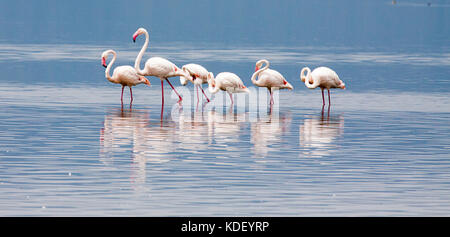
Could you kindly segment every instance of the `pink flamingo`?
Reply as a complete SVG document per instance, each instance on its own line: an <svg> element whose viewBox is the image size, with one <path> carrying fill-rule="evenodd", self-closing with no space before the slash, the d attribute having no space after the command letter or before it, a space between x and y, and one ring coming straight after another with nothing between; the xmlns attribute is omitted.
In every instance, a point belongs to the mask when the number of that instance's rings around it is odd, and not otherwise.
<svg viewBox="0 0 450 237"><path fill-rule="evenodd" d="M272 106L273 102L273 90L286 89L292 90L293 86L289 83L286 80L280 72L270 69L269 68L269 61L262 59L256 63L255 71L251 78L253 84L259 87L265 87L269 90L271 98L270 103ZM266 66L262 68L261 67L265 62ZM255 78L258 77L258 80Z"/></svg>
<svg viewBox="0 0 450 237"><path fill-rule="evenodd" d="M183 66L182 65L182 70L187 73L190 76L186 78L187 77L180 76L180 84L185 85L190 81L194 84L197 90L197 101L199 101L199 95L198 88L200 87L201 90L204 96L207 100L207 102L210 102L209 98L206 95L202 87L202 84L208 83L208 76L209 72L202 66L197 64L190 63Z"/></svg>
<svg viewBox="0 0 450 237"><path fill-rule="evenodd" d="M132 90L132 86L144 83L150 86L150 82L143 76L138 75L134 68L128 65L124 66L119 66L114 69L112 77L110 74L110 70L116 59L117 55L114 50L105 50L101 56L102 60L102 64L105 68L105 75L106 79L113 83L119 84L123 85L122 86L121 102L123 106L123 98L124 86L128 86L130 89L131 98L130 105L131 106L133 99ZM113 54L113 58L107 66L106 61L109 54Z"/></svg>
<svg viewBox="0 0 450 237"><path fill-rule="evenodd" d="M236 74L229 72L222 72L218 74L215 78L212 72L210 72L208 76L208 81L209 87L208 89L211 94L215 94L216 93L220 90L225 91L229 94L232 104L234 104L232 93L242 93L240 92L250 93L249 89L244 85L242 81Z"/></svg>
<svg viewBox="0 0 450 237"><path fill-rule="evenodd" d="M320 87L322 91L323 107L325 104L324 93L324 89L327 89L328 92L329 106L331 102L330 97L330 89L335 88L346 89L345 83L341 80L339 78L336 72L331 69L327 67L319 67L315 69L311 72L310 68L304 67L301 71L300 75L301 81L305 83L306 86L310 89L314 89ZM305 70L307 72L306 77L304 74Z"/></svg>
<svg viewBox="0 0 450 237"><path fill-rule="evenodd" d="M186 73L175 65L175 64L171 62L166 59L159 57L151 57L145 62L145 66L143 70L140 69L140 63L144 53L148 47L149 41L149 35L146 29L140 28L133 34L133 41L135 42L137 37L142 34L145 34L146 39L144 44L139 53L135 61L134 67L138 74L144 76L153 76L157 77L161 79L162 101L162 107L164 107L164 92L163 83L165 79L178 96L179 98L179 103L182 99L182 98L167 78L178 76L183 76L187 77Z"/></svg>

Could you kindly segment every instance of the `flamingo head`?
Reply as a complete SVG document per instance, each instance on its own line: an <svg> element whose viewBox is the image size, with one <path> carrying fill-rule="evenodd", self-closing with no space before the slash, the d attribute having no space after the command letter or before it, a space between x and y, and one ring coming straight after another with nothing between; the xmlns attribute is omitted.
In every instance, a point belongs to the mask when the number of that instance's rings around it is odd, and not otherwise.
<svg viewBox="0 0 450 237"><path fill-rule="evenodd" d="M106 68L107 66L106 61L109 53L111 53L111 50L107 50L103 52L101 56L102 62L102 66Z"/></svg>
<svg viewBox="0 0 450 237"><path fill-rule="evenodd" d="M341 83L339 87L342 89L346 89L346 87L345 83Z"/></svg>
<svg viewBox="0 0 450 237"><path fill-rule="evenodd" d="M212 86L213 87L215 87L215 80L214 76L212 72L209 72L207 78L208 84Z"/></svg>
<svg viewBox="0 0 450 237"><path fill-rule="evenodd" d="M106 58L104 57L102 57L102 66L106 68L107 67L106 62Z"/></svg>
<svg viewBox="0 0 450 237"><path fill-rule="evenodd" d="M140 83L143 83L149 86L151 85L151 84L148 79L143 76L139 76L139 79L138 79Z"/></svg>
<svg viewBox="0 0 450 237"><path fill-rule="evenodd" d="M188 70L184 65L181 70L183 71L185 76L180 76L180 82L182 86L183 84L183 86L187 85L188 81L194 82L193 81L193 79L190 74Z"/></svg>
<svg viewBox="0 0 450 237"><path fill-rule="evenodd" d="M301 81L305 83L306 82L306 78L309 77L309 81L308 79L309 84L312 84L313 82L313 80L310 74L311 71L310 70L308 67L304 67L304 69L303 67L300 73L300 77ZM306 71L306 76L305 74Z"/></svg>
<svg viewBox="0 0 450 237"><path fill-rule="evenodd" d="M255 72L259 70L262 66L264 63L268 64L268 61L264 59L261 60L260 59L257 63L256 61Z"/></svg>
<svg viewBox="0 0 450 237"><path fill-rule="evenodd" d="M312 78L313 77L309 77L308 83L311 84L315 83L314 82ZM306 81L306 76L302 75L301 77L301 81L304 82Z"/></svg>
<svg viewBox="0 0 450 237"><path fill-rule="evenodd" d="M289 89L290 90L294 89L293 88L293 86L285 80L283 82L285 88Z"/></svg>
<svg viewBox="0 0 450 237"><path fill-rule="evenodd" d="M250 92L250 90L244 85L242 85L240 89L242 90L240 91L242 91L249 94Z"/></svg>
<svg viewBox="0 0 450 237"><path fill-rule="evenodd" d="M148 32L143 28L139 28L133 35L133 42L135 42L137 37L140 35L146 33L144 32Z"/></svg>

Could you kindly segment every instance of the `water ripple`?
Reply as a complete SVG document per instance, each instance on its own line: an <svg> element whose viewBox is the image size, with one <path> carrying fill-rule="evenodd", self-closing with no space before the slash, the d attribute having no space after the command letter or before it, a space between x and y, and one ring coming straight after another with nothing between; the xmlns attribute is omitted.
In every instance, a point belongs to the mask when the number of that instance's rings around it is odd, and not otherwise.
<svg viewBox="0 0 450 237"><path fill-rule="evenodd" d="M337 47L330 49L330 47L241 47L225 48L212 45L208 48L201 46L174 43L174 44L162 46L152 46L145 55L165 57L172 60L190 62L207 62L211 61L222 62L254 62L262 58L266 58L277 63L292 64L311 64L343 63L364 64L372 63L379 64L406 64L413 65L446 66L450 65L450 53L445 51L443 52L417 52L413 53L395 52L369 51L366 49L357 49ZM65 44L0 44L0 61L17 61L21 62L34 61L94 61L99 60L101 52L107 49L115 49L118 53L118 61L123 62L133 62L140 48L136 47L136 45L122 46L113 45L109 46L89 45Z"/></svg>

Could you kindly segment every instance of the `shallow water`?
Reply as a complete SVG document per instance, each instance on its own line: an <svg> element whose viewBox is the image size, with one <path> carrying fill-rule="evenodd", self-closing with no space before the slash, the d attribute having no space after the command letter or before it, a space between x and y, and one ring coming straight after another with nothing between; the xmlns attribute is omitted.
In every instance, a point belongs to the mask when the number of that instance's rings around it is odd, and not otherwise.
<svg viewBox="0 0 450 237"><path fill-rule="evenodd" d="M295 7L279 6L278 15L293 15L297 8L313 11L325 6L326 10L337 9L336 30L325 22L316 25L319 29L304 29L318 39L304 43L296 29L290 35L287 24L296 17L283 17L268 25L288 37L273 35L253 44L262 35L258 29L240 39L225 35L229 32L241 32L258 16L239 16L246 21L230 25L215 34L226 37L217 39L209 36L197 40L188 29L179 29L186 41L158 25L154 25L155 42L146 54L167 57L179 66L191 62L200 63L216 74L222 71L234 71L253 92L252 96L236 95L236 106L231 108L227 95L219 92L211 103L197 102L194 86L181 87L176 77L170 80L183 95L183 104L177 103L177 97L165 85L166 101L161 121L161 90L159 80L151 77L152 87L140 85L133 89L134 101L130 108L128 90L124 95L124 106L120 105L120 87L105 80L100 55L104 49L115 48L119 56L117 64L132 64L144 39L131 43L131 35L138 26L129 19L128 25L116 23L121 19L100 18L118 24L114 40L106 40L104 35L83 40L81 28L62 34L57 39L39 32L35 38L12 40L0 32L0 107L0 216L448 216L450 212L450 136L450 84L448 76L450 64L448 6L440 2L427 8L419 1L398 1L395 6L389 1L379 3L350 1L340 6L323 3L296 3ZM336 70L347 86L347 90L331 90L331 107L322 107L320 90L307 90L299 78L300 69L306 65L313 68L324 64ZM250 79L256 61L262 58L270 59L271 67L281 72L294 87L294 91L279 91L272 112L266 104L268 92L252 87ZM358 18L359 13L345 13L347 9L374 9L387 15L382 20L373 12L367 12L366 26L385 35L395 35L397 39L373 38L356 25L346 25L352 16ZM41 15L37 14L20 19L10 16L9 25L0 22L7 32L20 25L24 34L34 30L27 24ZM70 15L59 23L58 13L53 12L42 22L59 29L75 23ZM228 21L226 15L199 23L201 30L211 34L213 25ZM352 33L359 40L355 43L351 36L341 35L334 40L327 40L327 29ZM94 13L87 11L79 26L89 28L89 37L93 35L89 19L96 19ZM224 6L225 10L248 9L248 5L237 2ZM189 24L198 20L170 14L168 22L185 19ZM298 18L308 21L299 25L314 24L298 12ZM165 4L151 2L155 8L167 9ZM107 6L112 10L122 7L120 2ZM96 9L96 5L82 5L81 9ZM68 10L71 6L57 5L57 9ZM144 21L145 17L137 13L135 20ZM163 33L174 40L160 40ZM387 26L382 23L393 19L398 20ZM5 8L16 9L15 4L9 3ZM202 5L202 8L214 9L218 6ZM274 20L274 16L268 16L263 22ZM274 6L260 6L263 11ZM421 20L425 28L416 27Z"/></svg>

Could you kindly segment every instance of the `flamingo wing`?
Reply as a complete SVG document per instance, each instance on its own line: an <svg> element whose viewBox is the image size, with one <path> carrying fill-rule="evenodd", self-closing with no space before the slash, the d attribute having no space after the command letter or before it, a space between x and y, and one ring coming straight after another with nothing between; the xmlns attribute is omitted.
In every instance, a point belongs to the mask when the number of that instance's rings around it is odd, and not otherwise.
<svg viewBox="0 0 450 237"><path fill-rule="evenodd" d="M149 75L158 77L163 78L167 77L172 73L178 70L178 67L174 64L166 59L158 57L153 57L147 60L145 65Z"/></svg>
<svg viewBox="0 0 450 237"><path fill-rule="evenodd" d="M260 79L262 84L263 83L268 87L279 87L287 84L287 82L283 76L282 75L282 74L275 70L269 69L262 71L261 74L259 76L258 82Z"/></svg>
<svg viewBox="0 0 450 237"><path fill-rule="evenodd" d="M139 83L139 75L138 75L133 67L127 65L125 66L120 66L115 68L113 74L113 76L117 77L119 83L122 84L131 85L135 85Z"/></svg>

